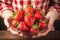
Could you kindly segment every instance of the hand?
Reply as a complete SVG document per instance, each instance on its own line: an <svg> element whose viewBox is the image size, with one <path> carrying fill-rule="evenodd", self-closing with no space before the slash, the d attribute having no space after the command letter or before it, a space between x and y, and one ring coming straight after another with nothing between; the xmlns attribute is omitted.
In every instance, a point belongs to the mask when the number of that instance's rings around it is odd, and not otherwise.
<svg viewBox="0 0 60 40"><path fill-rule="evenodd" d="M45 32L36 34L37 35L33 35L32 38L40 37L45 36L51 31L54 31L54 27L53 26L54 22L58 17L58 12L54 9L52 10L51 10L47 13L46 18L49 22L48 23L48 28Z"/></svg>
<svg viewBox="0 0 60 40"><path fill-rule="evenodd" d="M4 18L4 22L7 28L7 31L9 31L13 34L19 36L26 38L28 36L24 34L20 32L19 32L14 28L12 28L11 23L12 19L11 21L11 18Z"/></svg>
<svg viewBox="0 0 60 40"><path fill-rule="evenodd" d="M7 10L3 12L4 13L0 15L4 18L4 24L6 25L7 29L7 31L9 31L13 34L23 37L27 38L25 37L28 37L22 33L21 33L17 31L13 28L12 29L11 23L12 19L11 19L13 12L9 10Z"/></svg>

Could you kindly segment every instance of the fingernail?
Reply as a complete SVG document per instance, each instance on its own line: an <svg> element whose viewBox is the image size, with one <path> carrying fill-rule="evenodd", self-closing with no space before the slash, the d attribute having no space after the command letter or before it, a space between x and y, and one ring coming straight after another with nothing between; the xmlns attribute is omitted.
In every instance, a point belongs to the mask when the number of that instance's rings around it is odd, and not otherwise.
<svg viewBox="0 0 60 40"><path fill-rule="evenodd" d="M23 37L23 34L22 33L18 34Z"/></svg>
<svg viewBox="0 0 60 40"><path fill-rule="evenodd" d="M40 35L41 34L38 34L38 38Z"/></svg>
<svg viewBox="0 0 60 40"><path fill-rule="evenodd" d="M36 36L32 36L32 38L36 38Z"/></svg>

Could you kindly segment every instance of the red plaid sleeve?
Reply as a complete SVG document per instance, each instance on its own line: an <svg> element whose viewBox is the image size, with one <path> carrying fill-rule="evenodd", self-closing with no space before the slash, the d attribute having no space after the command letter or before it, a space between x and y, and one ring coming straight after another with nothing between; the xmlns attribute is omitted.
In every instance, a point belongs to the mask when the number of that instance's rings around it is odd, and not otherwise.
<svg viewBox="0 0 60 40"><path fill-rule="evenodd" d="M12 0L0 0L0 11L7 10L7 9L12 10L11 1Z"/></svg>
<svg viewBox="0 0 60 40"><path fill-rule="evenodd" d="M13 8L14 11L19 10L17 9L23 8L23 9L28 5L30 4L33 5L34 8L38 7L36 8L41 8L43 12L45 12L46 13L48 9L49 0L0 0L0 10L11 9ZM59 5L60 5L59 1L60 3L60 0L52 0L52 5L54 5L50 7L50 9L54 8L58 10L58 12L60 12L59 9L60 9ZM11 1L12 1L12 2L11 3ZM11 6L12 6L12 7L11 8Z"/></svg>
<svg viewBox="0 0 60 40"><path fill-rule="evenodd" d="M25 9L27 5L31 5L29 4L33 5L33 8L41 8L43 12L47 12L46 11L48 8L48 4L49 0L13 0L12 3L13 10L16 11L21 8Z"/></svg>
<svg viewBox="0 0 60 40"><path fill-rule="evenodd" d="M57 11L59 15L58 20L60 20L60 0L51 0L50 3L51 1L49 11L53 9L57 10Z"/></svg>
<svg viewBox="0 0 60 40"><path fill-rule="evenodd" d="M50 9L54 9L52 8L56 9L60 14L60 0L51 0L51 5Z"/></svg>

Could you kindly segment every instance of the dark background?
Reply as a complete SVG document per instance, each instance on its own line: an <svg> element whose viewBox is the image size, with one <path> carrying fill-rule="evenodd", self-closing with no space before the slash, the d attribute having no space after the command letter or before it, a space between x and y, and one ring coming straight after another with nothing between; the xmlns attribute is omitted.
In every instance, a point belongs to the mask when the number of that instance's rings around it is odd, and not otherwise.
<svg viewBox="0 0 60 40"><path fill-rule="evenodd" d="M4 22L2 18L0 16L0 30L6 30L6 25L5 27Z"/></svg>

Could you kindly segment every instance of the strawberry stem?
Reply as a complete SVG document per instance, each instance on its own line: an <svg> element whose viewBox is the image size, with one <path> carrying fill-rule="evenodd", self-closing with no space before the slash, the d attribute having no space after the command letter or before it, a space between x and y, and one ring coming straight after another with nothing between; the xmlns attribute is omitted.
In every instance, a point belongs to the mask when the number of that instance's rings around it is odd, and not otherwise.
<svg viewBox="0 0 60 40"><path fill-rule="evenodd" d="M40 28L39 27L36 21L36 24L35 24L31 27L36 30Z"/></svg>
<svg viewBox="0 0 60 40"><path fill-rule="evenodd" d="M44 20L40 19L39 22L41 22L46 23L47 21L48 20Z"/></svg>
<svg viewBox="0 0 60 40"><path fill-rule="evenodd" d="M45 19L45 14L42 10L41 14Z"/></svg>
<svg viewBox="0 0 60 40"><path fill-rule="evenodd" d="M40 8L36 8L36 10L43 10Z"/></svg>
<svg viewBox="0 0 60 40"><path fill-rule="evenodd" d="M17 22L16 27L18 30L19 23L20 22Z"/></svg>
<svg viewBox="0 0 60 40"><path fill-rule="evenodd" d="M16 14L16 12L14 12L12 16L12 19L14 19Z"/></svg>

